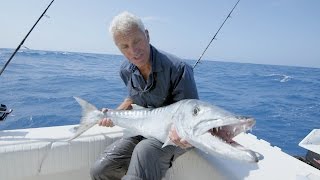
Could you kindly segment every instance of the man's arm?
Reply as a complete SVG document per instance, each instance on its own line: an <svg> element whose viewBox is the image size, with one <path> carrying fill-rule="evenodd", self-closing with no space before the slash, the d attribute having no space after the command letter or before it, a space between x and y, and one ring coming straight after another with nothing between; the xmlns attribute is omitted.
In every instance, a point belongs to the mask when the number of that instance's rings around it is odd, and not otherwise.
<svg viewBox="0 0 320 180"><path fill-rule="evenodd" d="M199 98L195 81L192 67L189 65L185 63L181 63L177 70L173 75L171 80L173 84L172 94L173 98L174 103L175 102L185 99L199 99Z"/></svg>
<svg viewBox="0 0 320 180"><path fill-rule="evenodd" d="M132 109L131 103L132 105L133 103L133 102L131 98L128 98L124 99L124 101L115 109L120 110L128 110Z"/></svg>
<svg viewBox="0 0 320 180"><path fill-rule="evenodd" d="M191 66L184 64L185 65L180 67L175 75L174 80L174 86L173 93L172 91L174 101L179 101L183 99L199 99L196 84L194 78L193 70ZM169 132L169 137L171 141L180 147L185 149L193 146L190 144L185 140L180 138L177 132L175 126L174 128L173 124Z"/></svg>

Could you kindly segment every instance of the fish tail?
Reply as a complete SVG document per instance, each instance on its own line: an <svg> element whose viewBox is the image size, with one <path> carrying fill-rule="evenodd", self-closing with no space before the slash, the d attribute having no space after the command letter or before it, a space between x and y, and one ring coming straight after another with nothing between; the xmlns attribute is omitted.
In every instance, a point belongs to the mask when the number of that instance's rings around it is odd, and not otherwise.
<svg viewBox="0 0 320 180"><path fill-rule="evenodd" d="M80 105L82 109L82 117L80 121L80 125L78 126L76 131L73 137L70 138L66 141L69 142L76 138L86 131L94 125L95 125L95 121L91 118L95 118L94 117L91 113L98 110L95 106L84 100L78 97L74 97L75 99Z"/></svg>
<svg viewBox="0 0 320 180"><path fill-rule="evenodd" d="M82 108L82 111L83 115L87 114L87 113L98 109L95 107L95 106L84 100L79 97L75 97L74 95L75 100L79 103Z"/></svg>

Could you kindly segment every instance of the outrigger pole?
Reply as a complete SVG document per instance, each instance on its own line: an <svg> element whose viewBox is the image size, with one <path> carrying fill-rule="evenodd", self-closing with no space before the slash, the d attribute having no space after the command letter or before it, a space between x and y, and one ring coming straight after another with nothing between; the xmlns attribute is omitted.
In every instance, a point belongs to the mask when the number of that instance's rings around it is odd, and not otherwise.
<svg viewBox="0 0 320 180"><path fill-rule="evenodd" d="M36 22L24 38L14 52L5 64L3 68L2 68L0 72L0 77L1 75L8 65L17 52L23 44L25 40L26 40L29 35L33 30L38 23L45 14L46 12L54 1L55 0L52 0L50 4L47 7L42 14L38 19Z"/></svg>
<svg viewBox="0 0 320 180"><path fill-rule="evenodd" d="M237 1L237 2L232 9L228 15L225 19L223 23L222 23L220 27L215 34L207 46L204 50L202 54L201 54L199 58L194 65L193 68L197 67L196 66L200 61L202 57L208 48L216 37L220 30L223 26L227 20L229 18L230 18L233 11L236 7L240 1L240 0Z"/></svg>

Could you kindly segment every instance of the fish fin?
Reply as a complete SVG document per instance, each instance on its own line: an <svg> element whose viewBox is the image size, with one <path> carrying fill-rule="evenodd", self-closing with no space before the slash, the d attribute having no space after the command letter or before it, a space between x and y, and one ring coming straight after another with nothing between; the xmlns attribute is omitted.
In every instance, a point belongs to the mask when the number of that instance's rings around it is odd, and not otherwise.
<svg viewBox="0 0 320 180"><path fill-rule="evenodd" d="M98 110L95 106L84 100L79 97L75 97L74 95L75 100L79 103L82 108L82 116L84 116L90 112L97 110Z"/></svg>
<svg viewBox="0 0 320 180"><path fill-rule="evenodd" d="M85 124L81 124L77 127L76 128L75 132L74 132L73 136L66 140L68 142L70 142L74 139L78 137L86 131L95 125L97 123L91 122L93 123Z"/></svg>
<svg viewBox="0 0 320 180"><path fill-rule="evenodd" d="M103 116L103 113L96 108L95 106L84 100L79 97L75 97L74 95L75 100L79 103L82 109L82 116L80 121L80 125L76 128L73 130L75 130L74 133L75 133L71 138L67 140L69 142L74 139L76 138L89 129L96 124L96 123L98 119L99 115ZM97 119L94 119L95 118Z"/></svg>
<svg viewBox="0 0 320 180"><path fill-rule="evenodd" d="M147 109L145 107L137 105L138 104L131 104L133 110L138 110L141 109L139 110L143 109Z"/></svg>
<svg viewBox="0 0 320 180"><path fill-rule="evenodd" d="M169 137L168 135L166 139L166 140L162 146L162 148L167 147L165 146L171 145L178 146L172 142Z"/></svg>

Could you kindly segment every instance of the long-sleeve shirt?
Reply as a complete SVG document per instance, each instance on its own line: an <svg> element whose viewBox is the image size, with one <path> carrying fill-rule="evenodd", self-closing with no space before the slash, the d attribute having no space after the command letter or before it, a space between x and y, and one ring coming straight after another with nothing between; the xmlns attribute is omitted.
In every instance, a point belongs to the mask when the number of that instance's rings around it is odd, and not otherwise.
<svg viewBox="0 0 320 180"><path fill-rule="evenodd" d="M137 67L133 64L128 61L126 61L121 65L120 70L120 75L127 88L130 99L132 99L135 104L146 107L151 107L155 108L171 104L180 100L185 99L199 99L196 84L194 79L193 70L191 66L177 57L162 51L159 51L150 44L151 52L150 59L152 66L151 72L147 80L145 80Z"/></svg>

